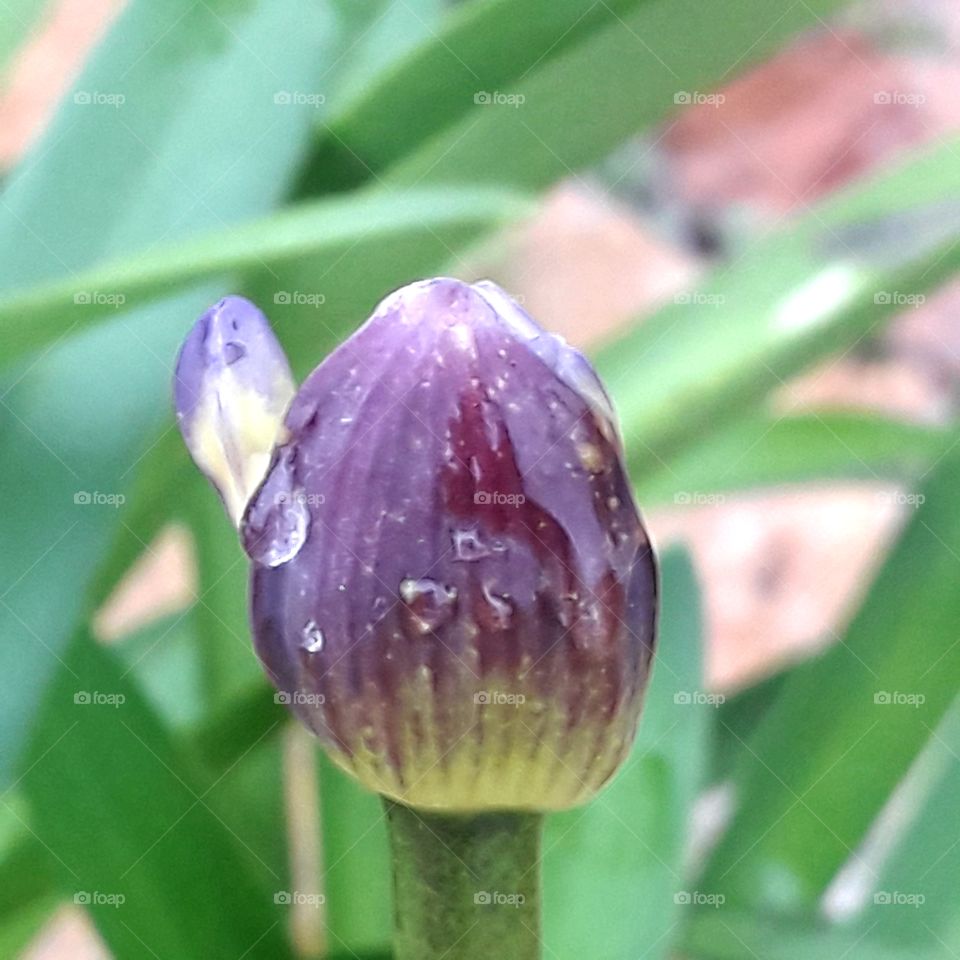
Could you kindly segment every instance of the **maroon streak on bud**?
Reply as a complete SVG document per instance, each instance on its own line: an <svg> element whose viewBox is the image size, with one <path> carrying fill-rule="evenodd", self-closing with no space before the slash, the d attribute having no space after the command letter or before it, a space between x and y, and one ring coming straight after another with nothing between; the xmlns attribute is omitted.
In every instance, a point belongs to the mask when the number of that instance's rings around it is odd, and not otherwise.
<svg viewBox="0 0 960 960"><path fill-rule="evenodd" d="M496 286L439 279L410 285L384 299L369 322L323 362L301 387L286 417L287 440L277 448L267 477L247 508L241 531L252 565L252 614L258 654L296 712L329 748L335 760L369 787L409 805L450 810L559 809L585 801L612 775L632 742L654 646L656 591L655 559L632 497L609 399L586 360L558 338L544 332Z"/></svg>

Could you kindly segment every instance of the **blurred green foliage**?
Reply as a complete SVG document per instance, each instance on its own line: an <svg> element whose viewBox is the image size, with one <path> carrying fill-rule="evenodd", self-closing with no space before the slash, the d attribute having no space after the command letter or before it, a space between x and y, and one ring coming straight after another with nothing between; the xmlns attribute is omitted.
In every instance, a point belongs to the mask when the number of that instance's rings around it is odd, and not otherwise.
<svg viewBox="0 0 960 960"><path fill-rule="evenodd" d="M257 668L246 623L243 558L216 502L189 466L168 412L173 351L200 309L230 289L263 302L302 376L390 289L419 276L457 271L473 245L530 211L541 190L596 163L674 110L677 92L715 87L840 6L838 2L647 0L473 0L451 5L432 0L253 0L196 4L189 0L132 0L64 99L51 128L4 184L0 215L0 590L0 776L0 953L11 957L62 901L83 905L116 958L292 957L286 893L295 888L288 857L282 740L285 718ZM954 229L900 229L914 212L935 226L960 187L960 148L947 141L829 199L717 269L686 302L672 303L600 351L597 361L617 401L641 503L671 503L681 491L737 491L833 478L893 479L923 496L858 612L830 650L716 707L703 693L700 589L682 553L664 558L662 646L637 747L615 783L589 807L552 818L544 858L547 956L561 960L654 960L682 953L695 958L951 957L960 947L957 750L959 520L951 497L960 480L954 428L925 428L847 412L777 417L765 400L787 378L877 332L895 307L878 290L932 291L960 265ZM318 778L326 940L332 956L385 957L391 919L384 830L379 805L323 761ZM190 608L106 647L91 639L90 616L170 522L191 530L200 587ZM823 896L896 803L912 811L867 879L866 908L842 923L823 911ZM726 791L734 810L711 849L689 851L695 805ZM36 5L9 2L0 16L0 67L31 25ZM523 96L522 108L487 108L483 96ZM85 502L106 491L121 507ZM286 290L314 293L314 303L283 296Z"/></svg>

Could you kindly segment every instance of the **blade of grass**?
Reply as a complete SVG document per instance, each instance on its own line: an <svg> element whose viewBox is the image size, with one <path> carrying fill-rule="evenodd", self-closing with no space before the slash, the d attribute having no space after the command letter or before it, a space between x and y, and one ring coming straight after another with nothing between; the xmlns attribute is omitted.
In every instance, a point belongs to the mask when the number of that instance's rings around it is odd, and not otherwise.
<svg viewBox="0 0 960 960"><path fill-rule="evenodd" d="M690 503L699 495L720 494L781 485L841 479L910 483L945 451L954 434L948 429L896 421L874 415L851 412L802 413L778 418L771 415L749 415L703 437L691 448L685 448L661 465L651 463L641 446L633 450L637 495L644 505Z"/></svg>
<svg viewBox="0 0 960 960"><path fill-rule="evenodd" d="M730 901L772 908L812 904L858 844L904 773L929 740L960 687L960 646L956 638L960 599L953 587L960 569L960 513L954 509L954 493L960 478L960 447L954 446L921 488L918 507L871 588L865 602L838 643L818 659L795 669L753 735L743 743L735 778L739 811L711 860L704 884L725 893Z"/></svg>

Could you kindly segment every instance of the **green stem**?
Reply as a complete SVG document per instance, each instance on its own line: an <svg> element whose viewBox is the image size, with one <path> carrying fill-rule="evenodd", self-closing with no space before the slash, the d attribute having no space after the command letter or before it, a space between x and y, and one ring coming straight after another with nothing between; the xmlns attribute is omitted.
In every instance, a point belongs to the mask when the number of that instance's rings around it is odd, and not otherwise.
<svg viewBox="0 0 960 960"><path fill-rule="evenodd" d="M385 800L394 865L394 960L489 960L496 957L509 957L513 960L540 960L539 854L543 815L511 812L456 816L416 810Z"/></svg>

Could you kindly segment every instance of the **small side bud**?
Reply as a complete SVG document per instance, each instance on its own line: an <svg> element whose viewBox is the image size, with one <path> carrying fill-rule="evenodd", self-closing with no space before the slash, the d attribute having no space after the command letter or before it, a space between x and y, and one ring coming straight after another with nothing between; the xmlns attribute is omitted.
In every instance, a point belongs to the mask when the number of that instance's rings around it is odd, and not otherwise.
<svg viewBox="0 0 960 960"><path fill-rule="evenodd" d="M265 476L273 448L283 432L283 418L296 389L287 359L264 314L243 297L231 296L221 300L202 315L186 338L177 360L174 387L177 422L193 460L218 490L233 523L238 527L248 501Z"/></svg>

